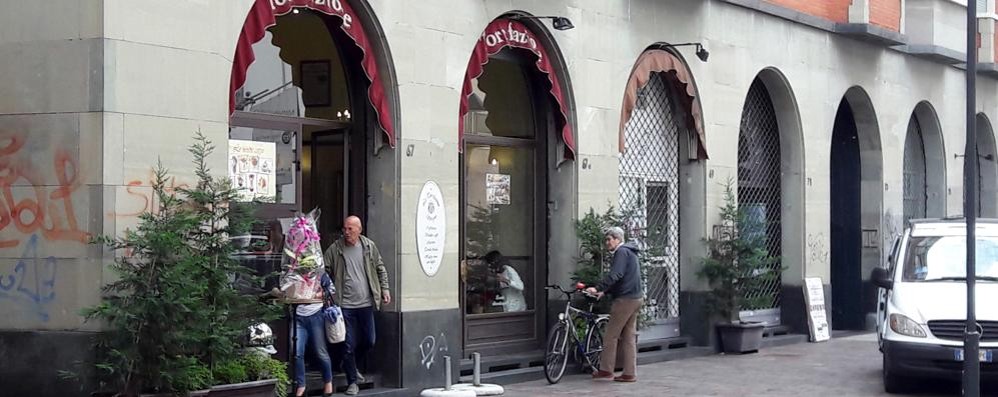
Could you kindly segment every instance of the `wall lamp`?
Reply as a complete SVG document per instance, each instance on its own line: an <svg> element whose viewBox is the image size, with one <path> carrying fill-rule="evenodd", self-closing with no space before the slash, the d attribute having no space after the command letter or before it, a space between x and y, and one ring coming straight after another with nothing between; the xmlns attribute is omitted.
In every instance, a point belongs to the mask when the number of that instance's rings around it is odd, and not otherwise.
<svg viewBox="0 0 998 397"><path fill-rule="evenodd" d="M510 18L513 19L551 19L553 28L557 30L562 31L573 29L574 25L568 18L559 16L536 16L520 15L517 15Z"/></svg>
<svg viewBox="0 0 998 397"><path fill-rule="evenodd" d="M703 62L707 62L709 56L709 52L705 49L701 43L682 43L680 44L668 44L665 46L670 47L692 46L696 46L696 56Z"/></svg>

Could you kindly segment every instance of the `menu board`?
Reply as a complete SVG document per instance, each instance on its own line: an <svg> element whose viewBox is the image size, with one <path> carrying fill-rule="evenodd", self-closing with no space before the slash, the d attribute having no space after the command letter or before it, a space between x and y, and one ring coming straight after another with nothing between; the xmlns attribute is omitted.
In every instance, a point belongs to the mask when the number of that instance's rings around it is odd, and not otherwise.
<svg viewBox="0 0 998 397"><path fill-rule="evenodd" d="M826 341L830 339L829 327L826 314L822 281L820 278L805 278L805 296L808 313L808 323L810 330L811 342L817 342Z"/></svg>
<svg viewBox="0 0 998 397"><path fill-rule="evenodd" d="M276 195L276 144L272 142L265 142L242 140L229 140L229 174L233 187L240 189L240 200L245 201L251 201L257 199L264 201L273 200Z"/></svg>

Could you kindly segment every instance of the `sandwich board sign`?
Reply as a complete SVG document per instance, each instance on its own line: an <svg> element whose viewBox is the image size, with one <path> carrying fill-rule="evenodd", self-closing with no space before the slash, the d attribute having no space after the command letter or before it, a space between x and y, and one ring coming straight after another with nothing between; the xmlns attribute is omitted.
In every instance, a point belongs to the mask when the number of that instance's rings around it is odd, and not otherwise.
<svg viewBox="0 0 998 397"><path fill-rule="evenodd" d="M821 278L805 278L804 290L808 315L808 322L811 342L818 342L830 340L830 331L825 308L825 300L822 282Z"/></svg>

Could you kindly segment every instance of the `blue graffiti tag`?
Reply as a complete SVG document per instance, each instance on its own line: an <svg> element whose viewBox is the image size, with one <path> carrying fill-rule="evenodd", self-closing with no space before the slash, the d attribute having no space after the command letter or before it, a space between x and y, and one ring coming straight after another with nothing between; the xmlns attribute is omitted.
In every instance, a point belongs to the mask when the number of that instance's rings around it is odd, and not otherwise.
<svg viewBox="0 0 998 397"><path fill-rule="evenodd" d="M38 235L32 235L28 241L21 255L9 275L0 270L0 300L10 300L28 310L44 322L49 321L48 304L55 300L56 293L55 289L56 271L56 258L52 256L43 259L38 257Z"/></svg>

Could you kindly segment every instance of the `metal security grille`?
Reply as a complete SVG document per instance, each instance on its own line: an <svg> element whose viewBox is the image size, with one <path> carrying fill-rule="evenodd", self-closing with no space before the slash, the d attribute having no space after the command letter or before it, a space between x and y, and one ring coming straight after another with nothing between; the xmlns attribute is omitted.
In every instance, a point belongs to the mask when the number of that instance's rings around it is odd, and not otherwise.
<svg viewBox="0 0 998 397"><path fill-rule="evenodd" d="M905 145L903 165L903 219L905 223L911 219L925 218L926 214L927 191L926 186L926 165L922 130L917 118L913 114L909 122Z"/></svg>
<svg viewBox="0 0 998 397"><path fill-rule="evenodd" d="M771 256L776 257L781 256L781 153L777 119L769 93L761 81L756 79L750 87L742 114L738 146L738 204L766 233L766 247ZM760 289L749 294L749 298L766 297L758 307L742 307L742 310L759 310L780 308L781 277L777 277ZM772 271L779 271L780 263L774 263Z"/></svg>
<svg viewBox="0 0 998 397"><path fill-rule="evenodd" d="M669 95L670 91L661 73L653 73L648 83L639 90L636 106L625 128L625 152L621 158L619 167L620 183L619 197L621 211L625 214L627 235L641 243L647 253L643 265L647 275L647 281L645 286L646 308L656 320L679 318L679 145L680 133L686 131L681 117L683 110Z"/></svg>

